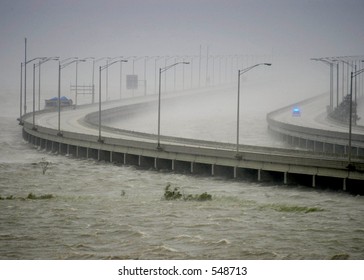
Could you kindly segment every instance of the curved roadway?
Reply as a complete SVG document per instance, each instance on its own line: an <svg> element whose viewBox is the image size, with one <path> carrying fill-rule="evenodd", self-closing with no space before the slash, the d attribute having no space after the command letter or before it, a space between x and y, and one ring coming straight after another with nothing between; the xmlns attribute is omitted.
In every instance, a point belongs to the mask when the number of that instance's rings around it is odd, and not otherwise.
<svg viewBox="0 0 364 280"><path fill-rule="evenodd" d="M88 105L78 106L76 109L72 108L62 109L61 114L61 131L65 131L73 133L95 136L99 136L98 121L91 123L85 121L85 116L93 113L98 112L98 104ZM320 159L321 160L345 161L346 157L332 154L315 153L303 150L266 147L260 147L248 145L240 145L239 151L273 155L286 156L293 159L292 161L296 161L302 158ZM300 118L293 118L287 110L281 112L280 116L285 122L297 125L312 125L318 128L333 129L339 129L344 130L343 128L335 127L322 120L318 121L317 116L317 112L321 112L324 105L324 98L320 98L317 102L309 103L309 107L305 105L301 106L302 114ZM236 145L227 143L220 143L209 141L171 137L164 136L161 140L162 144L175 144L182 146L227 150L232 152L236 151ZM143 133L140 133L105 127L102 128L102 137L110 138L115 140L119 139L140 141L148 143L156 143L156 135ZM134 104L157 101L157 95L148 95L150 96L136 97L122 100L102 103L103 114L109 109ZM35 116L36 127L41 127L58 130L58 111L45 111ZM173 98L190 94L194 94L205 91L198 91L171 95L167 98ZM32 115L30 112L23 120L31 124L32 122Z"/></svg>

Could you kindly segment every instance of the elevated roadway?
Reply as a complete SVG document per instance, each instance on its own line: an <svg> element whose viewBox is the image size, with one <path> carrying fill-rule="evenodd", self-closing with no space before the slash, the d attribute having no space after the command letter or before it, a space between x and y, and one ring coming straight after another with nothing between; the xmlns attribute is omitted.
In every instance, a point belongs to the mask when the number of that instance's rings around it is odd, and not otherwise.
<svg viewBox="0 0 364 280"><path fill-rule="evenodd" d="M277 180L285 184L302 184L312 186L328 187L347 190L356 193L363 193L364 169L364 164L360 155L353 157L352 168L348 168L347 158L344 154L321 151L311 151L300 149L288 149L242 145L239 148L239 154L236 153L236 146L232 144L173 137L161 137L162 149L157 149L157 135L129 131L102 126L102 142L98 136L98 104L63 109L61 113L61 123L62 137L58 133L58 111L44 111L36 114L34 126L32 112L23 117L23 137L29 142L41 148L61 154L68 154L77 157L91 158L121 164L126 164L149 168L170 170L195 174L205 174L235 178L251 179L261 181L267 181ZM119 118L141 110L145 104L157 103L157 96L151 95L102 104L102 113L103 119L118 117ZM284 110L273 113L284 119L268 117L269 126L272 127L272 121L294 127L300 125L290 123L285 117ZM187 95L185 93L170 95L168 98L176 98ZM302 113L315 109L307 106ZM318 103L312 102L313 108ZM305 132L299 131L302 136ZM294 121L304 120L298 118ZM197 94L197 91L189 94ZM324 129L315 127L319 130Z"/></svg>
<svg viewBox="0 0 364 280"><path fill-rule="evenodd" d="M348 124L343 124L328 117L326 106L328 102L329 95L324 94L319 96L282 108L272 112L267 115L267 120L270 130L281 136L284 141L293 146L311 150L315 152L319 152L337 154L344 156L348 154L349 138L349 128ZM358 125L352 125L352 155L359 157L364 157L364 126ZM300 112L296 115L293 111L294 108Z"/></svg>

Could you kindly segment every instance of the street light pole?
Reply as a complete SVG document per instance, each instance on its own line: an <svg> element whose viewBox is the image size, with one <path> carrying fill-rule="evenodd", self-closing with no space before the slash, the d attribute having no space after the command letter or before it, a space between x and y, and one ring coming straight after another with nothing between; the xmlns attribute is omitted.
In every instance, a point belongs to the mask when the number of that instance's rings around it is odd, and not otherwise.
<svg viewBox="0 0 364 280"><path fill-rule="evenodd" d="M58 74L58 131L57 135L59 136L63 136L62 132L61 131L61 70L66 67L73 63L80 61L84 62L86 60L80 60L76 57L71 57L73 58L68 58L62 61L59 61ZM75 59L71 61L66 63L66 61L70 60L71 59ZM65 64L62 64L63 63Z"/></svg>
<svg viewBox="0 0 364 280"><path fill-rule="evenodd" d="M32 129L35 130L36 130L35 125L35 69L36 65L37 64L33 63L33 108L32 113L33 125Z"/></svg>
<svg viewBox="0 0 364 280"><path fill-rule="evenodd" d="M96 62L100 61L101 60L109 58L107 57L103 57L95 60L94 58L93 60L92 81L92 104L94 104L94 95L95 89L94 78L95 66Z"/></svg>
<svg viewBox="0 0 364 280"><path fill-rule="evenodd" d="M27 77L26 73L27 57L27 38L25 38L25 52L24 69L24 114L26 114L26 85Z"/></svg>
<svg viewBox="0 0 364 280"><path fill-rule="evenodd" d="M338 58L334 61L341 62L342 62L342 63L347 65L347 92L349 95L350 87L349 80L349 76L350 72L349 71L349 67L351 67L354 71L355 73L354 66L355 68L354 64L347 61L342 58ZM343 77L344 75L344 66L343 68Z"/></svg>
<svg viewBox="0 0 364 280"><path fill-rule="evenodd" d="M101 134L101 76L102 66L99 66L99 136L98 140L101 144L102 141Z"/></svg>
<svg viewBox="0 0 364 280"><path fill-rule="evenodd" d="M58 71L58 101L57 105L58 109L58 131L57 135L59 136L63 136L60 129L61 117L60 103L61 87L61 63L59 60Z"/></svg>
<svg viewBox="0 0 364 280"><path fill-rule="evenodd" d="M161 100L161 80L162 68L159 68L159 85L158 102L158 130L157 149L161 149L160 144L160 116Z"/></svg>
<svg viewBox="0 0 364 280"><path fill-rule="evenodd" d="M193 76L194 78L193 71L194 65L193 63L194 57L198 57L196 56L190 56L190 62L191 66L190 67L191 71L190 80L190 89L194 88L193 87Z"/></svg>
<svg viewBox="0 0 364 280"><path fill-rule="evenodd" d="M114 64L118 62L128 62L128 60L118 60L110 63L107 60L107 64L103 66L99 66L99 135L98 142L103 143L103 141L101 137L101 74L102 70L109 69L107 68Z"/></svg>
<svg viewBox="0 0 364 280"><path fill-rule="evenodd" d="M50 57L43 60L40 60L36 66L37 68L38 66L38 111L40 111L40 107L41 89L41 65L46 62L49 61L53 60L58 61L59 59L59 57Z"/></svg>
<svg viewBox="0 0 364 280"><path fill-rule="evenodd" d="M20 80L20 108L19 123L20 124L22 125L23 124L22 121L22 85L23 75L22 77L23 69L23 63L21 62Z"/></svg>
<svg viewBox="0 0 364 280"><path fill-rule="evenodd" d="M240 130L239 132L240 120L240 79L241 75L247 72L256 67L261 65L270 66L273 64L269 63L260 63L258 64L257 64L241 70L238 70L238 85L237 104L237 125L236 144L236 157L237 159L241 159L241 155L239 155L239 136Z"/></svg>
<svg viewBox="0 0 364 280"><path fill-rule="evenodd" d="M77 60L76 63L76 68L75 85L75 107L78 103L77 104L78 97L78 66L79 62L84 62L88 59L94 59L94 57L87 57L80 60Z"/></svg>
<svg viewBox="0 0 364 280"><path fill-rule="evenodd" d="M36 57L36 58L27 61L25 60L24 64L23 62L24 72L24 114L26 114L27 107L27 103L26 88L26 65L31 62L35 60L43 60L47 58L45 57ZM25 41L26 43L26 38ZM26 55L25 56L26 58Z"/></svg>
<svg viewBox="0 0 364 280"><path fill-rule="evenodd" d="M157 61L164 58L163 56L157 56L156 58L155 56L154 67L155 67L154 72L154 93L158 92L157 91Z"/></svg>
<svg viewBox="0 0 364 280"><path fill-rule="evenodd" d="M337 78L336 93L337 91L336 102L336 107L340 106L339 105L339 63L336 64L337 68L336 66L337 77L336 80Z"/></svg>
<svg viewBox="0 0 364 280"><path fill-rule="evenodd" d="M112 64L114 64L114 61L113 60L118 58L122 58L122 56L118 56L116 57L112 57L114 58L108 57L106 63L107 61L106 67L107 66L105 69L106 69L106 101L110 100L109 99L108 90L108 67L107 65Z"/></svg>
<svg viewBox="0 0 364 280"><path fill-rule="evenodd" d="M157 144L157 148L158 150L162 150L161 146L160 145L160 121L161 103L161 74L171 68L174 67L179 64L189 64L189 62L178 62L171 65L167 66L163 68L159 68L159 86L158 103L158 131Z"/></svg>
<svg viewBox="0 0 364 280"><path fill-rule="evenodd" d="M176 56L166 56L165 59L165 68L167 68L167 64L168 60L169 60L175 57ZM164 86L164 90L167 91L167 74L165 74Z"/></svg>
<svg viewBox="0 0 364 280"><path fill-rule="evenodd" d="M133 75L135 75L135 62L144 58L143 56L139 57L135 56L133 56L132 72ZM132 92L133 97L134 95L134 91L135 89L133 85ZM138 85L138 78L136 82L137 82Z"/></svg>
<svg viewBox="0 0 364 280"><path fill-rule="evenodd" d="M75 82L75 105L77 105L78 89L78 65L79 61L76 61L76 67Z"/></svg>
<svg viewBox="0 0 364 280"><path fill-rule="evenodd" d="M327 58L313 58L310 60L318 61L322 62L330 66L330 100L330 104L329 109L330 107L330 113L333 109L333 64L334 66L336 59L335 61L331 61Z"/></svg>
<svg viewBox="0 0 364 280"><path fill-rule="evenodd" d="M123 62L127 62L129 58L130 57L126 58L126 60L120 60L120 101L122 98L122 64Z"/></svg>
<svg viewBox="0 0 364 280"><path fill-rule="evenodd" d="M147 61L153 58L154 58L154 56L148 57L150 56L145 56L144 59L144 84L145 82L144 89L144 95L147 95Z"/></svg>

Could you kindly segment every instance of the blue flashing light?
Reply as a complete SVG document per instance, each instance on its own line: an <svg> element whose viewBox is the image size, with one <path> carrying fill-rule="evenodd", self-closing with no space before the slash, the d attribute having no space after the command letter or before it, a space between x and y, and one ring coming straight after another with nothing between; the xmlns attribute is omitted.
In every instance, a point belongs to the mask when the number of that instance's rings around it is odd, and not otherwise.
<svg viewBox="0 0 364 280"><path fill-rule="evenodd" d="M292 115L295 116L300 116L301 115L301 111L299 107L295 106L292 111Z"/></svg>

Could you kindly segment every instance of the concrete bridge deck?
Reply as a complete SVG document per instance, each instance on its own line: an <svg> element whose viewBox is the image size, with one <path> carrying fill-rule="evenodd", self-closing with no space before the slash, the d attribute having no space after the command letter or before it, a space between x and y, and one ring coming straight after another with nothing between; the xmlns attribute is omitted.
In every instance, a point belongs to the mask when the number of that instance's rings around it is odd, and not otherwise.
<svg viewBox="0 0 364 280"><path fill-rule="evenodd" d="M306 150L288 149L240 145L240 154L236 155L236 146L228 143L218 143L207 141L169 137L161 137L162 149L157 149L156 135L139 133L104 127L102 131L103 142L98 142L98 122L94 119L98 109L97 105L81 106L76 109L64 109L61 113L61 129L64 136L58 136L58 112L42 112L36 115L34 128L32 121L32 112L24 116L23 137L31 143L41 148L61 154L68 154L77 157L92 158L122 164L136 165L142 167L153 168L157 170L164 169L195 174L206 174L233 178L252 179L260 181L270 180L277 180L286 184L299 184L347 190L354 193L363 193L364 171L364 162L359 154L353 157L353 164L355 168L347 169L348 163L345 154L328 152L324 150L312 152ZM152 95L108 103L103 103L103 118L112 117L116 114L130 110L137 110L146 103L156 102L157 96ZM286 119L286 125L295 127L299 125L290 123ZM128 110L114 109L119 107L128 108ZM303 113L311 107L306 106ZM305 133L300 130L300 137ZM280 114L285 115L282 109ZM320 130L324 128L314 128Z"/></svg>
<svg viewBox="0 0 364 280"><path fill-rule="evenodd" d="M283 140L293 146L311 150L315 152L320 152L338 154L344 156L348 154L348 148L349 128L347 124L343 124L328 117L326 108L328 101L328 95L324 94L319 96L288 106L272 112L267 115L267 120L270 130L281 136ZM364 126L358 125L352 125L352 155L359 157L364 157ZM300 116L294 116L292 111L295 106L300 110Z"/></svg>

